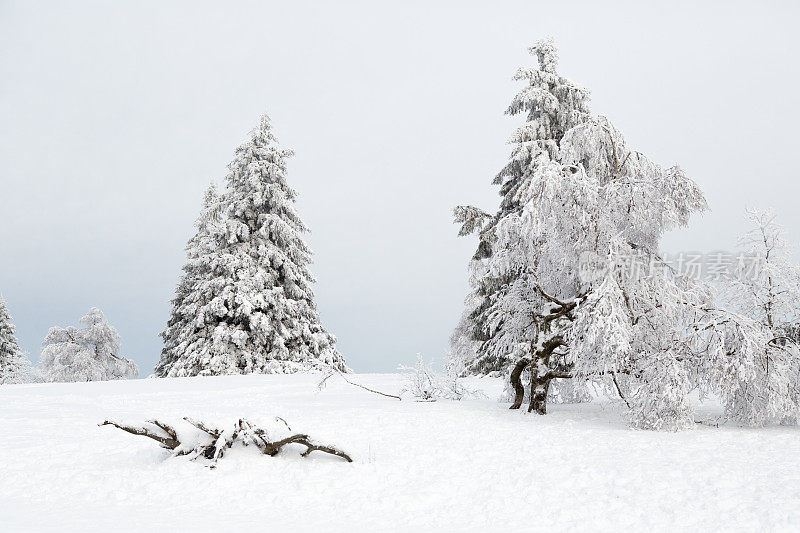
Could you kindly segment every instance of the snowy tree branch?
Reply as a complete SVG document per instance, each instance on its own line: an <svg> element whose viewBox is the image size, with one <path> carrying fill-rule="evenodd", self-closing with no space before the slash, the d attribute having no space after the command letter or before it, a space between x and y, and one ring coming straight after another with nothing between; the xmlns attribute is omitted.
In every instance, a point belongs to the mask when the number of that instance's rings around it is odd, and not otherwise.
<svg viewBox="0 0 800 533"><path fill-rule="evenodd" d="M386 397L394 398L399 400L403 399L399 396L390 394L375 390L360 384L352 381L346 377L343 373L335 369L334 369L324 377L318 384L318 388L321 390L325 387L327 380L334 375L339 375L343 380L349 384L363 389L370 392Z"/></svg>
<svg viewBox="0 0 800 533"><path fill-rule="evenodd" d="M144 436L157 441L164 447L174 451L181 443L173 436L165 437L157 434L151 431L146 427L142 426L140 427L123 425L112 421L106 420L98 426L111 425L134 435Z"/></svg>

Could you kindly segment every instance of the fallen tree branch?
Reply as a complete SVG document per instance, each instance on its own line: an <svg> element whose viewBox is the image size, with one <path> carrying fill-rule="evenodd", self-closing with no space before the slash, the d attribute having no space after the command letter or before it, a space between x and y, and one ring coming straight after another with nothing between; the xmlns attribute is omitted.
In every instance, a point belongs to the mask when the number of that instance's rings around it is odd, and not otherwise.
<svg viewBox="0 0 800 533"><path fill-rule="evenodd" d="M272 443L268 443L268 447L264 451L265 454L272 456L276 455L284 445L295 443L303 445L307 448L300 456L306 457L313 451L319 451L344 458L348 462L352 462L352 458L344 452L335 448L311 442L309 436L304 434L296 434Z"/></svg>
<svg viewBox="0 0 800 533"><path fill-rule="evenodd" d="M208 428L201 422L195 421L187 417L183 417L183 421L184 420L195 427L208 434L215 438L219 438L220 434L219 430L212 428Z"/></svg>
<svg viewBox="0 0 800 533"><path fill-rule="evenodd" d="M335 374L337 374L347 383L352 385L363 389L373 393L387 397L394 398L402 401L402 398L399 396L381 392L370 388L355 382L351 381L341 372L337 370L333 370L322 379L318 385L318 389L321 390L325 387L327 380Z"/></svg>
<svg viewBox="0 0 800 533"><path fill-rule="evenodd" d="M177 434L175 430L170 426L166 424L160 422L156 420L149 420L148 423L155 425L170 436L170 438L177 442L178 440Z"/></svg>
<svg viewBox="0 0 800 533"><path fill-rule="evenodd" d="M307 434L296 434L274 441L270 440L266 431L253 425L244 419L239 419L231 430L223 430L209 426L184 416L185 421L208 436L203 442L186 443L181 441L173 427L156 419L147 422L165 433L166 437L145 426L130 426L107 420L98 426L111 425L131 434L147 437L158 442L163 447L173 451L177 455L192 455L194 459L201 456L215 462L238 441L245 446L255 444L264 455L276 456L286 444L300 444L307 448L300 456L306 457L315 450L343 458L348 462L353 462L352 458L345 452L334 447L313 442ZM288 430L289 426L281 417L276 417L276 421L280 420Z"/></svg>
<svg viewBox="0 0 800 533"><path fill-rule="evenodd" d="M164 437L157 434L144 427L126 426L112 421L106 420L98 426L111 425L132 434L147 437L160 443L162 447L173 450L179 446L180 442L172 434L168 437Z"/></svg>

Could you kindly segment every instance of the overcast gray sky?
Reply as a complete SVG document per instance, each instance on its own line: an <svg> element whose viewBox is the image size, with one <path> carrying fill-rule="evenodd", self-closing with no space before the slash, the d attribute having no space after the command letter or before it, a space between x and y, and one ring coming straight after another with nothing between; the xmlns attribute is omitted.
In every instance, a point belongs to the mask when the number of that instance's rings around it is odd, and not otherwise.
<svg viewBox="0 0 800 533"><path fill-rule="evenodd" d="M704 190L713 210L664 240L667 251L732 249L743 225L744 207L774 207L795 242L799 237L797 154L800 124L798 2L663 2L660 8L644 2L351 2L345 3L257 2L0 2L0 290L14 315L21 343L35 361L48 326L73 324L90 306L99 306L122 334L124 354L135 359L147 376L158 358L162 330L204 187L223 176L234 149L267 109L283 145L297 151L289 167L289 182L300 192L299 211L313 232L308 239L315 252L318 303L325 325L339 337L339 348L356 371L390 371L419 353L442 360L466 290L466 266L475 242L457 238L450 208L468 202L494 211L499 199L491 181L510 153L506 141L519 121L502 115L519 86L510 79L518 66L535 64L525 49L538 39L552 34L561 50L560 72L592 90L592 111L608 116L626 135L629 145L664 165L679 163Z"/></svg>

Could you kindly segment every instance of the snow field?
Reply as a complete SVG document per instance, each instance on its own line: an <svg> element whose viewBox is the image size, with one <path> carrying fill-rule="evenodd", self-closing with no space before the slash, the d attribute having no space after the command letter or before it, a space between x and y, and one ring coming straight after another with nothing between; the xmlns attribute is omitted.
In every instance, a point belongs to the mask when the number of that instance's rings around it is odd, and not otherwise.
<svg viewBox="0 0 800 533"><path fill-rule="evenodd" d="M372 394L332 377L323 391L316 389L320 375L252 375L58 384L8 385L0 388L0 529L7 531L47 530L70 531L104 530L137 531L162 527L172 531L215 531L249 527L304 531L486 531L506 528L572 530L790 530L800 528L800 435L796 428L705 427L677 433L628 430L621 407L611 404L551 405L546 417L511 410L496 400L503 386L499 379L469 378L466 385L484 390L489 399L429 402L399 401ZM128 422L157 418L176 423L185 415L219 425L245 417L258 424L277 415L318 441L338 446L354 456L354 464L318 452L301 459L302 446L270 459L251 448L232 449L213 470L185 457L171 458L153 441L98 424L107 418ZM353 375L355 381L386 392L399 392L403 377L391 375Z"/></svg>

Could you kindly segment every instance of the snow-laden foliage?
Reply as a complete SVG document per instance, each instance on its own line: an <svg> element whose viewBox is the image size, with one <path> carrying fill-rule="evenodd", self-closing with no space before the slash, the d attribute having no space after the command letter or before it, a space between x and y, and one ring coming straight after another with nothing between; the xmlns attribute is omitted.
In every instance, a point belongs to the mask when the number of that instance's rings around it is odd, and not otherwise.
<svg viewBox="0 0 800 533"><path fill-rule="evenodd" d="M509 375L517 408L527 396L530 410L544 414L551 384L557 378L593 384L628 404L632 426L651 429L682 429L695 424L689 392L716 393L726 399L729 417L754 426L770 420L792 421L797 412L796 346L776 334L797 313L771 298L785 296L787 302L797 302L796 293L769 291L770 284L793 285L785 263L778 264L774 251L763 253L777 265L756 281L764 288L754 300L748 295L737 313L718 307L715 290L705 282L682 275L660 256L659 241L665 231L686 225L691 215L708 208L702 192L678 167L663 168L629 147L622 133L606 118L575 113L580 120L565 121L557 142L529 143L530 137L518 132L509 168L514 169L513 208L489 222L478 210L459 208L462 223L479 217L468 229L480 230L479 265L473 271L473 292L467 300L473 305L458 328L453 348L477 356L469 371L482 372L488 364L514 365ZM530 117L542 116L559 107L547 96L530 100ZM768 249L775 240L762 230L760 238ZM521 131L553 131L528 124ZM486 280L503 280L488 291ZM540 56L540 70L553 63ZM511 109L523 109L519 95ZM754 292L737 287L734 291L742 295ZM522 94L543 95L541 91L524 90ZM520 380L530 375L525 387Z"/></svg>
<svg viewBox="0 0 800 533"><path fill-rule="evenodd" d="M19 346L18 341L15 335L16 330L4 299L0 297L0 384L6 384L21 383L26 381L28 362Z"/></svg>
<svg viewBox="0 0 800 533"><path fill-rule="evenodd" d="M329 369L347 370L342 356L335 348L336 339L321 326L312 288L314 280L309 268L313 255L301 236L308 231L294 208L296 193L286 182L286 162L293 152L279 146L268 117L264 115L247 140L237 149L226 178L226 189L217 199L210 191L198 224L198 234L189 243L184 278L178 288L172 316L164 333L165 347L156 375L173 377L201 375L261 373L288 373Z"/></svg>
<svg viewBox="0 0 800 533"><path fill-rule="evenodd" d="M517 273L511 269L501 272L487 269L486 261L494 254L501 252L497 237L498 226L508 215L520 213L533 179L539 172L546 172L553 161L558 159L559 147L566 132L589 118L589 92L557 73L558 54L554 43L550 39L539 41L529 52L538 58L538 67L519 69L513 79L525 82L525 86L514 98L505 113L512 116L525 115L526 121L511 137L512 152L508 163L494 178L493 183L500 187L501 202L497 213L492 216L473 206L460 206L455 209L455 221L461 225L459 236L478 231L479 245L470 264L470 291L465 301L465 310L451 338L451 353L469 359L465 374L502 374L515 359L514 354L490 350L488 345L499 328L488 325L490 305L515 281Z"/></svg>
<svg viewBox="0 0 800 533"><path fill-rule="evenodd" d="M722 280L723 301L738 313L735 321L729 318L733 330L730 335L716 340L717 358L725 358L709 370L718 374L715 390L725 401L728 416L746 421L749 425L760 425L771 422L796 423L800 410L800 345L795 330L800 313L800 267L791 263L788 246L783 229L777 224L773 213L750 210L747 215L754 228L739 239L746 252L757 260L754 265L740 262L731 274Z"/></svg>
<svg viewBox="0 0 800 533"><path fill-rule="evenodd" d="M739 239L740 244L747 252L746 256L754 257L758 260L751 264L738 263L731 275L725 278L725 296L727 303L741 313L756 320L765 326L775 330L790 330L800 319L800 268L790 261L790 248L786 239L785 230L775 222L776 216L772 211L761 212L756 210L748 210L747 219L754 227Z"/></svg>
<svg viewBox="0 0 800 533"><path fill-rule="evenodd" d="M85 327L79 328L71 326L66 328L56 327L50 328L43 342L43 349L41 355L42 370L45 381L53 382L94 381L122 379L137 376L138 369L134 362L120 355L121 343L120 337L116 329L108 323L102 312L96 308L92 308L79 320Z"/></svg>
<svg viewBox="0 0 800 533"><path fill-rule="evenodd" d="M195 223L196 231L185 247L187 259L172 302L172 310L166 328L160 335L164 341L161 358L154 371L157 376L167 376L171 369L176 376L183 370L188 375L194 375L184 369L194 367L207 370L211 374L227 373L230 362L227 354L213 352L213 329L205 325L199 311L209 304L214 295L210 287L211 276L214 264L218 259L218 251L225 239L225 227L223 217L223 203L218 194L216 184L212 182L204 195L201 212Z"/></svg>
<svg viewBox="0 0 800 533"><path fill-rule="evenodd" d="M610 389L609 381L619 373L635 377L628 400L635 425L642 427L685 427L694 422L684 393L691 389L688 371L679 363L685 359L687 304L705 305L711 296L705 288L677 275L658 258L658 240L665 231L688 222L690 214L706 207L700 190L678 168L662 169L644 156L629 149L622 134L604 117L591 118L567 131L561 141L558 160L551 158L535 170L521 195L522 211L505 216L496 226L496 251L487 261L489 272L499 276L512 272L517 278L495 296L486 314L493 335L486 343L488 353L511 353L525 346L532 355L532 408L544 413L550 380L565 372L581 381L596 380ZM655 372L664 379L649 380L646 372ZM664 394L666 389L683 393Z"/></svg>

